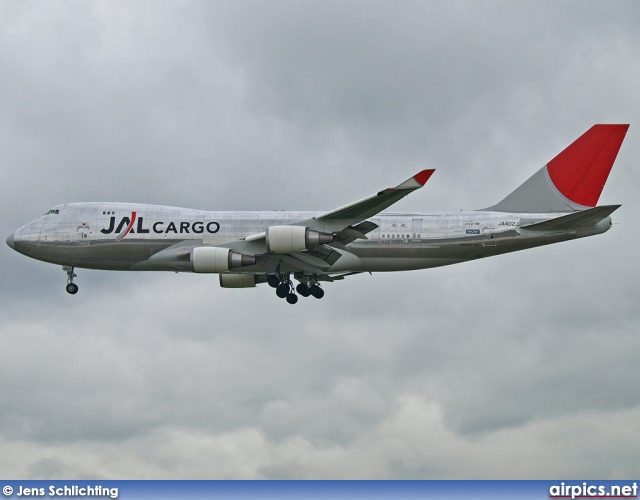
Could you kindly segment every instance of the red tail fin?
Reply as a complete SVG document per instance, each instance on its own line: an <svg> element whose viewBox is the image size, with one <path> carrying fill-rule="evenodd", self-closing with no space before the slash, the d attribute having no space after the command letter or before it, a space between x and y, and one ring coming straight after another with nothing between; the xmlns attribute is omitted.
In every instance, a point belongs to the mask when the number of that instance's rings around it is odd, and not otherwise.
<svg viewBox="0 0 640 500"><path fill-rule="evenodd" d="M592 127L552 160L497 204L484 210L525 213L566 212L580 211L596 205L603 189L629 125L598 124Z"/></svg>
<svg viewBox="0 0 640 500"><path fill-rule="evenodd" d="M594 207L597 203L617 155L629 125L599 124L592 127L547 164L548 174L554 185L566 198L579 205Z"/></svg>

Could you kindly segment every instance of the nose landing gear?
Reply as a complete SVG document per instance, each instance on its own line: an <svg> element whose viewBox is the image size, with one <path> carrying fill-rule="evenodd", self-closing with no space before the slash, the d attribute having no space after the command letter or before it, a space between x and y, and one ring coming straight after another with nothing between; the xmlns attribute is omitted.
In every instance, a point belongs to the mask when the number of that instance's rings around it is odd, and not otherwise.
<svg viewBox="0 0 640 500"><path fill-rule="evenodd" d="M74 267L70 266L65 266L61 269L67 273L67 280L66 291L70 294L76 294L78 291L78 287L73 281L73 279L78 276L74 272Z"/></svg>

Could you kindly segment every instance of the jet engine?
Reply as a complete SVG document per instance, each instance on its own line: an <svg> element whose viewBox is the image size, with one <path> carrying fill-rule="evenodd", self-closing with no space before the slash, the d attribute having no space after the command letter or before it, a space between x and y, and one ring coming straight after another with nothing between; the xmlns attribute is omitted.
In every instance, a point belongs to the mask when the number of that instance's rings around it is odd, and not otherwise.
<svg viewBox="0 0 640 500"><path fill-rule="evenodd" d="M256 287L256 274L241 273L237 274L220 274L219 277L220 282L220 286L224 288L243 288Z"/></svg>
<svg viewBox="0 0 640 500"><path fill-rule="evenodd" d="M231 250L227 248L213 247L205 247L194 247L191 253L191 258L194 272L199 273L223 273L235 268L253 265L257 262L255 256L245 255Z"/></svg>
<svg viewBox="0 0 640 500"><path fill-rule="evenodd" d="M334 236L329 233L319 232L306 227L296 226L272 226L267 229L266 234L266 244L269 252L279 254L299 252L311 248L334 241Z"/></svg>

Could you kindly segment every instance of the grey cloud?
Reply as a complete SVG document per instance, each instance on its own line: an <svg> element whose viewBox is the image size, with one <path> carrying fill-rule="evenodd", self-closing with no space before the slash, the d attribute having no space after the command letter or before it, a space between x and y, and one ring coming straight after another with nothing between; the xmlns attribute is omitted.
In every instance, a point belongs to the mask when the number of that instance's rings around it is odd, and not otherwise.
<svg viewBox="0 0 640 500"><path fill-rule="evenodd" d="M68 297L61 269L27 259L3 247L0 329L5 357L0 367L0 441L16 460L0 460L5 477L316 477L463 478L522 477L616 477L632 475L637 439L637 282L635 217L640 179L636 171L638 6L634 3L440 3L188 2L157 6L108 3L30 7L26 4L4 5L0 49L0 118L2 235L6 235L58 203L87 200L124 200L228 210L279 209L329 209L371 193L428 166L439 169L424 190L398 204L397 210L418 211L478 208L495 203L595 122L614 121L633 123L600 202L623 203L612 231L602 236L451 267L410 273L362 275L329 286L323 301L308 299L291 308L267 290L220 290L213 276L79 271L80 295ZM592 463L579 458L600 451Z"/></svg>

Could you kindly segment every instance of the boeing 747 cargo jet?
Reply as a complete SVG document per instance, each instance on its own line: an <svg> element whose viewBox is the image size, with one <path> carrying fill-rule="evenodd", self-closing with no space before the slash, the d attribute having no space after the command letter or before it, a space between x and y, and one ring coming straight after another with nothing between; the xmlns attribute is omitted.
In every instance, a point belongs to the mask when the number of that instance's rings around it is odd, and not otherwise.
<svg viewBox="0 0 640 500"><path fill-rule="evenodd" d="M206 211L142 204L96 202L62 204L17 230L6 239L12 249L30 257L62 266L67 275L67 293L77 293L75 268L133 271L168 271L218 274L220 285L225 288L245 288L268 282L278 296L295 305L299 296L321 298L325 294L320 282L332 282L359 273L415 270L448 265L606 232L611 226L611 215L620 205L596 206L629 125L599 124L591 128L499 203L481 210L438 213L399 213L383 212L399 200L425 185L435 170L423 170L395 187L382 190L369 197L325 213L295 212L236 212Z"/></svg>

